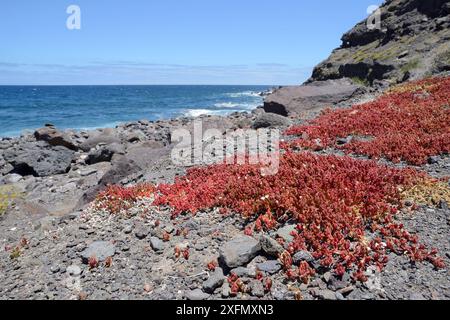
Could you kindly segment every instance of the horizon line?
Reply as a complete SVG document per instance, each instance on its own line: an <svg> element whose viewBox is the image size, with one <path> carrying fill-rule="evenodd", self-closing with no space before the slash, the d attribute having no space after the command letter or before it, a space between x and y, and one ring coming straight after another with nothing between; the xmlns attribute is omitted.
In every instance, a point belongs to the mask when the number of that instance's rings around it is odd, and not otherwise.
<svg viewBox="0 0 450 320"><path fill-rule="evenodd" d="M66 86L270 86L274 87L283 86L290 86L301 85L299 84L283 84L285 85L279 84L0 84L0 87L15 86L22 86L26 87L39 86L43 87L46 86L61 86L59 87Z"/></svg>

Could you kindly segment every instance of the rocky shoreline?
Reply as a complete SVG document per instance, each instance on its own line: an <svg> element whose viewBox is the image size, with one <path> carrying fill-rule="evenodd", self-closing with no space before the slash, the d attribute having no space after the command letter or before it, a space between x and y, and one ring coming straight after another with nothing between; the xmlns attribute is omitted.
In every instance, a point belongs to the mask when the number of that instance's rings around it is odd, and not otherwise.
<svg viewBox="0 0 450 320"><path fill-rule="evenodd" d="M93 200L109 185L130 186L143 183L155 185L173 182L175 177L184 175L187 168L175 165L171 158L173 132L178 128L193 132L194 120L202 120L203 130L216 129L224 134L240 129L276 128L281 131L295 124L301 124L321 113L324 108L338 109L373 100L393 84L418 77L429 71L435 74L448 74L448 62L440 58L437 68L434 57L427 54L423 62L433 61L430 68L401 68L427 51L428 46L439 44L437 54L441 55L448 44L448 12L448 1L434 1L431 6L415 0L389 0L381 9L388 9L387 18L389 32L375 32L366 38L361 23L343 37L349 42L334 51L330 59L317 67L311 80L303 86L278 88L266 96L264 106L247 113L235 113L228 116L206 116L158 121L135 121L112 128L87 131L60 130L49 124L31 134L0 140L0 300L35 299L61 300L65 299L96 300L186 299L191 300L223 299L246 300L450 300L450 216L449 203L440 200L436 205L415 205L409 200L396 216L397 221L418 237L427 248L436 248L447 267L438 270L430 263L413 263L406 254L389 253L389 260L383 271L370 267L365 271L366 282L355 281L348 270L339 277L324 267L307 251L298 251L292 256L293 264L313 266L318 272L306 283L287 280L280 256L288 247L295 225L289 219L270 232L255 232L250 236L246 229L248 222L238 215L226 215L218 209L201 210L194 215L173 216L172 209L167 206L153 206L152 199L142 198L132 206L126 216L114 215L94 205ZM404 37L413 37L413 45L422 40L416 34L426 32L439 34L421 47L387 56L390 72L376 73L380 64L364 54L381 51L399 42L406 46ZM398 168L408 167L418 169L435 178L450 177L450 158L448 154L431 156L426 164L414 167L379 159L380 164ZM317 155L345 155L339 148L327 147L312 151ZM367 83L355 79L363 76L366 66L374 66ZM365 46L384 39L380 50L369 51ZM237 295L230 286L234 279L240 289ZM401 28L394 27L396 21L402 22ZM281 135L284 142L293 137ZM336 143L347 144L346 137ZM365 156L350 156L362 160Z"/></svg>
<svg viewBox="0 0 450 320"><path fill-rule="evenodd" d="M275 236L289 238L293 227L288 225L270 234L244 235L245 221L237 216L224 216L216 210L201 212L194 216L185 216L172 220L169 208L154 208L145 200L133 207L130 217L112 216L94 209L89 204L103 187L110 184L161 183L173 182L174 177L184 174L186 168L176 167L170 161L170 132L176 128L190 128L194 119L177 119L157 122L140 121L126 124L113 129L101 129L87 132L59 131L52 126L47 126L30 135L1 141L2 173L9 169L11 173L3 174L1 184L15 189L19 195L0 221L1 246L5 249L0 252L1 276L0 299L186 299L191 300L214 299L321 299L332 300L363 299L450 299L450 277L447 269L438 271L428 264L412 265L407 257L392 254L388 265L384 271L368 270L369 282L354 284L349 276L338 279L330 272L319 275L307 285L293 285L286 281L277 256L283 249L275 240ZM450 264L448 236L450 229L450 213L447 206L437 208L424 206L413 214L401 214L401 220L413 230L430 246L445 254L445 263ZM266 113L261 107L248 114L240 113L225 117L201 116L204 128L219 128L224 132L241 128L273 127L282 129L301 119ZM450 175L450 157L444 156L421 168L432 176L440 177ZM245 284L247 292L232 296L226 277L232 272L238 275ZM272 289L268 292L257 278L258 270L271 279ZM224 264L213 271L204 270L207 263L223 259ZM173 255L176 249L189 249L189 260ZM98 266L92 270L88 259L93 253L98 259ZM21 248L17 258L12 256L17 245ZM306 254L293 259L312 259ZM360 100L369 99L367 95L359 96ZM326 154L335 151L325 150L318 153ZM190 230L186 235L179 231Z"/></svg>

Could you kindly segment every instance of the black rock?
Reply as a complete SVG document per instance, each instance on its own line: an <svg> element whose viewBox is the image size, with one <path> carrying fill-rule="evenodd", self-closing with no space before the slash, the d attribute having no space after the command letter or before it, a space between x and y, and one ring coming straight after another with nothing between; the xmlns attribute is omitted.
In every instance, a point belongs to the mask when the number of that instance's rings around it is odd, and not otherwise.
<svg viewBox="0 0 450 320"><path fill-rule="evenodd" d="M209 278L203 283L203 290L208 293L212 294L217 288L221 287L224 282L225 279L222 268L216 268L216 270L212 273L211 273Z"/></svg>

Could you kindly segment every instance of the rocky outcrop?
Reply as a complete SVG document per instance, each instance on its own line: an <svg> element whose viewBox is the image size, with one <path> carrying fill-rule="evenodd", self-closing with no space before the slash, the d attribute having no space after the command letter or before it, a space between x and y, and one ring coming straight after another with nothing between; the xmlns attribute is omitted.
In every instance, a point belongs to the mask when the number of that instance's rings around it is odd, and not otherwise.
<svg viewBox="0 0 450 320"><path fill-rule="evenodd" d="M53 125L47 125L42 128L35 131L34 135L37 141L44 141L53 146L62 146L74 151L78 151L78 147L76 144L68 134L60 131L56 129Z"/></svg>
<svg viewBox="0 0 450 320"><path fill-rule="evenodd" d="M49 124L31 134L26 134L17 138L0 138L0 185L10 184L24 191L23 201L17 204L17 209L37 216L51 214L60 215L69 213L83 207L94 199L99 192L110 184L125 184L146 181L153 183L170 182L178 175L183 173L183 168L174 168L170 158L170 152L172 147L171 136L172 131L178 129L187 129L192 135L194 118L180 118L152 122L144 120L128 123L112 128L84 131L66 130L62 131ZM222 132L239 128L250 128L257 115L256 113L236 113L228 117L210 116L201 116L203 131L216 127Z"/></svg>
<svg viewBox="0 0 450 320"><path fill-rule="evenodd" d="M67 173L70 169L71 164L74 157L74 152L62 146L58 146L54 147L42 141L36 142L27 142L16 145L4 151L3 156L4 158L13 168L11 172L19 174L23 176L28 176L43 177L60 174Z"/></svg>
<svg viewBox="0 0 450 320"><path fill-rule="evenodd" d="M343 35L341 47L333 51L330 57L315 68L309 82L343 78L344 77L352 78L355 82L367 85L385 85L422 78L427 75L435 74L449 69L450 61L450 0L388 0L380 7L379 26L372 24L374 16L357 24L354 28Z"/></svg>
<svg viewBox="0 0 450 320"><path fill-rule="evenodd" d="M280 115L278 115L274 113L267 113L265 112L263 113L257 117L252 126L253 129L271 128L282 127L287 127L291 125L292 121L289 119Z"/></svg>
<svg viewBox="0 0 450 320"><path fill-rule="evenodd" d="M96 131L90 134L90 135L80 146L80 148L84 151L88 151L96 147L101 144L106 145L112 144L115 143L120 143L120 140L113 129L108 128L101 131Z"/></svg>
<svg viewBox="0 0 450 320"><path fill-rule="evenodd" d="M268 113L273 113L284 116L297 116L307 111L315 110L332 106L351 97L360 90L360 86L354 83L349 79L339 79L337 80L318 81L306 85L294 87L285 87L277 90L266 98L264 105L264 110Z"/></svg>
<svg viewBox="0 0 450 320"><path fill-rule="evenodd" d="M341 47L334 50L330 57L315 67L311 78L303 86L279 88L265 98L264 110L269 113L274 113L284 116L306 116L327 107L333 107L348 99L358 97L367 90L361 88L369 87L373 90L384 89L393 84L399 83L445 72L450 70L450 0L434 0L430 1L412 0L387 0L376 13L358 24L352 29L343 35ZM380 21L379 25L370 23ZM379 21L373 18L380 17Z"/></svg>

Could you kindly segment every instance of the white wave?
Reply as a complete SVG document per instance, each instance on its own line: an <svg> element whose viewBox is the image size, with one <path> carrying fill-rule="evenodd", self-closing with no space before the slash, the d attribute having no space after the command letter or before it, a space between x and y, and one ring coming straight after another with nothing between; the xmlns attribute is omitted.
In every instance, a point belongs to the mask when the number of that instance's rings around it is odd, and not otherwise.
<svg viewBox="0 0 450 320"><path fill-rule="evenodd" d="M227 102L223 103L217 103L213 106L220 109L229 109L238 108L241 106L237 103Z"/></svg>
<svg viewBox="0 0 450 320"><path fill-rule="evenodd" d="M260 93L252 91L243 91L245 92L234 93L230 93L226 95L232 98L249 97L259 97L260 95Z"/></svg>
<svg viewBox="0 0 450 320"><path fill-rule="evenodd" d="M115 122L110 122L97 125L93 126L88 126L76 127L72 128L73 130L80 131L93 131L99 129L110 128L114 128L124 123L124 122L117 121Z"/></svg>
<svg viewBox="0 0 450 320"><path fill-rule="evenodd" d="M258 104L242 103L224 102L226 103L218 103L214 105L215 108L220 109L228 109L247 110L257 108Z"/></svg>
<svg viewBox="0 0 450 320"><path fill-rule="evenodd" d="M190 117L198 117L202 115L210 115L215 114L215 112L211 110L203 109L191 109L193 110L188 110L185 112L185 116Z"/></svg>

